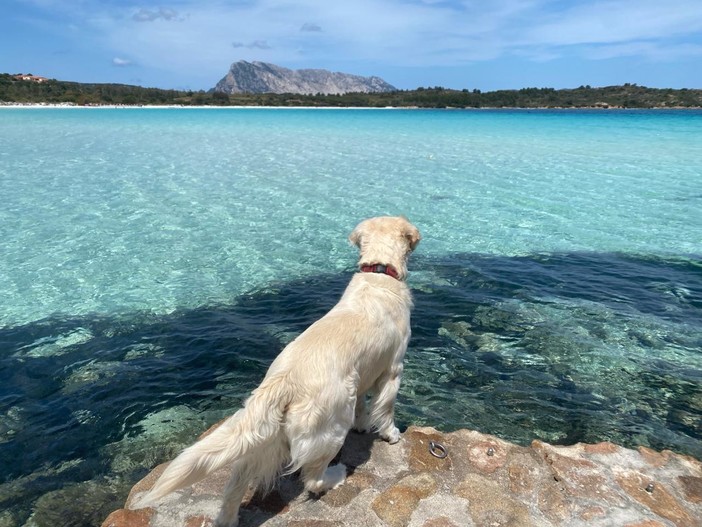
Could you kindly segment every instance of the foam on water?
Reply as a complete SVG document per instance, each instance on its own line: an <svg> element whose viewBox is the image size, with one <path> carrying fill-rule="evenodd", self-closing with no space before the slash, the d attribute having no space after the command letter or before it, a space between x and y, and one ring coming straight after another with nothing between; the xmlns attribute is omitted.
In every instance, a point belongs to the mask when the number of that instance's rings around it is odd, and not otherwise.
<svg viewBox="0 0 702 527"><path fill-rule="evenodd" d="M558 442L613 440L628 446L646 445L702 456L702 269L700 254L702 235L702 112L590 112L208 109L0 109L0 467L0 525L97 525L109 511L121 505L131 484L157 463L170 458L208 425L237 409L282 347L334 304L348 280L357 255L345 238L360 219L379 214L405 214L421 229L424 238L410 264L415 300L412 340L397 409L400 425L426 424L442 428L471 427L521 443L537 438Z"/></svg>

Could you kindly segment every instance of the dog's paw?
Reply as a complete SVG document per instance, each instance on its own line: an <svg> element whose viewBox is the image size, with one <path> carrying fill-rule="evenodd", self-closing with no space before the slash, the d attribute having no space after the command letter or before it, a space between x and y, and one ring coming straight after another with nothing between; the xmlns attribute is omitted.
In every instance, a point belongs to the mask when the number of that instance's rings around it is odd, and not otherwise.
<svg viewBox="0 0 702 527"><path fill-rule="evenodd" d="M390 432L384 432L380 434L381 438L387 441L391 444L394 444L398 442L400 438L400 430L396 427L394 427L388 431Z"/></svg>
<svg viewBox="0 0 702 527"><path fill-rule="evenodd" d="M329 466L326 470L323 477L324 483L324 490L330 490L338 487L343 484L346 478L347 473L347 469L345 465L341 463L338 464L330 467Z"/></svg>

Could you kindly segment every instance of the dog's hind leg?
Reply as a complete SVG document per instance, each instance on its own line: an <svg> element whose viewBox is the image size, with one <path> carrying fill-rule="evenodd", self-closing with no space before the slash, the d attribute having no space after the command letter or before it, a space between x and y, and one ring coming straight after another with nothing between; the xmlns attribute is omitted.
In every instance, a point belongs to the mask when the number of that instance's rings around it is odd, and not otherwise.
<svg viewBox="0 0 702 527"><path fill-rule="evenodd" d="M346 466L340 463L329 467L329 464L336 454L320 459L303 466L302 471L302 476L305 488L309 492L316 494L320 494L339 486L345 481L346 475Z"/></svg>
<svg viewBox="0 0 702 527"><path fill-rule="evenodd" d="M329 465L341 448L352 422L352 415L349 415L347 426L334 426L326 430L318 430L315 434L296 438L291 446L293 454L293 463L302 469L302 479L304 483L305 490L315 494L323 493L342 484L346 476L346 468L342 463L329 468Z"/></svg>
<svg viewBox="0 0 702 527"><path fill-rule="evenodd" d="M244 495L253 479L253 475L247 460L239 460L234 463L231 477L226 486L224 492L222 506L215 522L216 527L236 527L238 524L238 516L240 505Z"/></svg>
<svg viewBox="0 0 702 527"><path fill-rule="evenodd" d="M287 450L284 444L274 442L255 454L236 461L233 465L232 475L224 490L223 503L215 523L216 527L236 527L238 523L238 516L241 502L250 485L266 493L271 489L282 467L281 461L287 458Z"/></svg>
<svg viewBox="0 0 702 527"><path fill-rule="evenodd" d="M359 394L357 397L355 408L354 422L353 429L360 433L365 433L371 431L371 425L366 400L366 394Z"/></svg>
<svg viewBox="0 0 702 527"><path fill-rule="evenodd" d="M316 495L341 485L346 478L346 467L342 464L330 467L329 464L341 449L346 437L354 422L354 411L357 402L353 382L349 382L345 385L331 382L324 385L313 400L304 400L297 406L289 409L286 421L286 433L290 446L290 472L301 469L305 489Z"/></svg>
<svg viewBox="0 0 702 527"><path fill-rule="evenodd" d="M330 426L315 430L302 436L295 437L291 445L293 467L298 467L302 469L302 477L306 491L316 494L323 493L342 484L346 476L346 467L342 464L329 467L329 464L341 449L347 434L353 423L353 406L349 406L346 416Z"/></svg>

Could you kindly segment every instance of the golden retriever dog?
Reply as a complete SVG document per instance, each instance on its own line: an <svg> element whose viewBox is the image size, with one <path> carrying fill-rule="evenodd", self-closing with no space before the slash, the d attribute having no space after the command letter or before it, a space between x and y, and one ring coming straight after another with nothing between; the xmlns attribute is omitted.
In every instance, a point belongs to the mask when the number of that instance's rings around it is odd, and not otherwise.
<svg viewBox="0 0 702 527"><path fill-rule="evenodd" d="M169 465L151 490L141 500L138 506L143 507L178 489L194 483L214 471L231 463L232 475L225 489L222 507L216 521L218 527L236 527L242 498L250 485L269 490L279 475L300 471L305 490L317 494L341 485L346 477L346 468L342 463L329 467L352 427L360 431L376 430L384 440L395 444L401 437L394 421L394 404L400 384L404 357L410 336L411 292L405 282L408 257L420 241L420 232L405 217L378 217L362 221L348 239L360 249L359 272L355 273L338 303L323 317L314 323L286 347L273 362L259 387L253 391L243 407L210 434L185 450ZM373 395L366 405L366 394Z"/></svg>

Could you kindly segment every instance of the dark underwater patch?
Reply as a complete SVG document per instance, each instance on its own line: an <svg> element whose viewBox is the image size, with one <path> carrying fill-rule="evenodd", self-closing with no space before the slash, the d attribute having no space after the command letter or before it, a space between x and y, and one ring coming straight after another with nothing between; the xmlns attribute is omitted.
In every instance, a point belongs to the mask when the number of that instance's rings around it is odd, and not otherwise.
<svg viewBox="0 0 702 527"><path fill-rule="evenodd" d="M611 254L579 253L507 257L459 254L438 258L417 256L411 263L415 302L413 333L397 410L400 425L425 424L448 430L466 426L522 443L538 438L558 443L612 440L627 446L647 445L702 457L702 264L699 258L661 258ZM238 408L283 346L336 303L352 273L346 272L284 282L233 299L229 306L208 306L160 317L139 313L124 317L56 318L0 330L0 465L5 468L0 486L0 510L9 510L8 525L22 525L31 514L36 525L56 525L49 511L60 502L65 525L99 524L106 515L123 503L128 488L156 464L170 458L209 425ZM100 497L89 504L75 498L86 490Z"/></svg>

